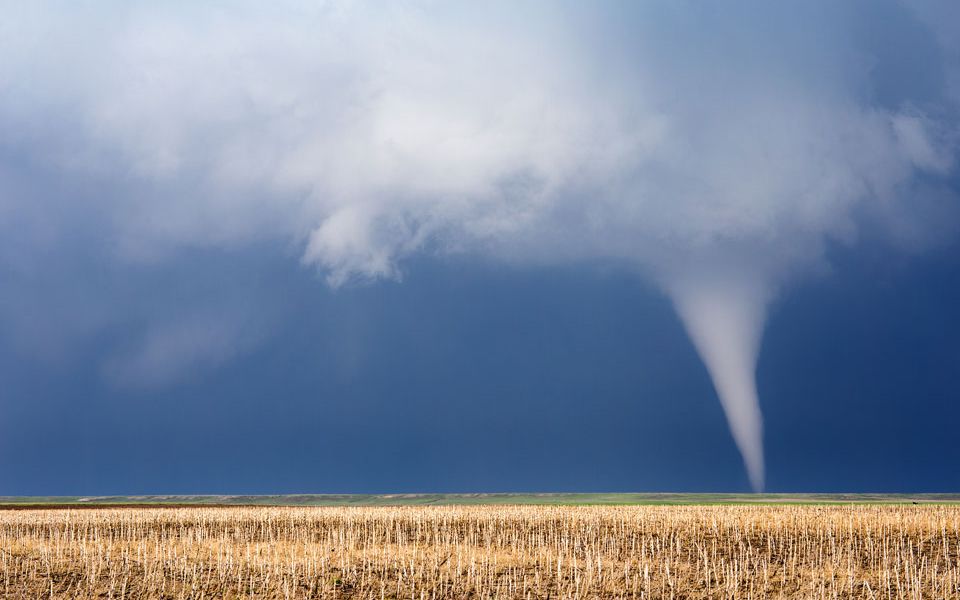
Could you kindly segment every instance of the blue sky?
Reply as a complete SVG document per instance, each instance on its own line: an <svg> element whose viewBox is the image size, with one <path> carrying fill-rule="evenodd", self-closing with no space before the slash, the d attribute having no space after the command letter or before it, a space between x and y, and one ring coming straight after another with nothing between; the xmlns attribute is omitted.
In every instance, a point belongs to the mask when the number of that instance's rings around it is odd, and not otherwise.
<svg viewBox="0 0 960 600"><path fill-rule="evenodd" d="M103 3L6 5L0 35L0 329L0 494L230 493L496 491L958 491L957 392L960 279L960 178L956 169L960 122L960 16L950 2L786 3L775 5L670 2L459 6L424 3L165 5Z"/></svg>
<svg viewBox="0 0 960 600"><path fill-rule="evenodd" d="M177 296L204 279L217 289L257 296L279 314L270 336L247 353L213 367L200 367L176 382L144 389L119 388L101 374L103 358L136 336L130 327L101 333L65 357L28 360L4 345L5 415L0 424L0 465L6 494L216 493L619 490L746 491L749 485L708 376L664 297L628 272L597 269L505 269L499 265L421 260L407 280L333 291L279 251L270 258L232 255L196 256L189 266L141 278L134 284L144 295ZM837 258L834 272L797 287L772 311L757 372L766 430L768 489L776 491L950 491L958 489L956 432L960 322L953 315L960 298L960 255L955 248L919 259L894 262L886 251L849 253Z"/></svg>

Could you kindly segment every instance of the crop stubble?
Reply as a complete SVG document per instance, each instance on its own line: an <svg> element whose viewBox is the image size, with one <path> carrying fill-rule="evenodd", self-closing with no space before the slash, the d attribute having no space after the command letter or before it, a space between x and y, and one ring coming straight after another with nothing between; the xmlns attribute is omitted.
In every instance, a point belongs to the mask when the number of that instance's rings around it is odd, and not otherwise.
<svg viewBox="0 0 960 600"><path fill-rule="evenodd" d="M947 505L893 506L638 506L604 507L513 506L411 507L271 507L121 508L0 511L0 593L7 598L414 598L940 598L960 598L960 507Z"/></svg>

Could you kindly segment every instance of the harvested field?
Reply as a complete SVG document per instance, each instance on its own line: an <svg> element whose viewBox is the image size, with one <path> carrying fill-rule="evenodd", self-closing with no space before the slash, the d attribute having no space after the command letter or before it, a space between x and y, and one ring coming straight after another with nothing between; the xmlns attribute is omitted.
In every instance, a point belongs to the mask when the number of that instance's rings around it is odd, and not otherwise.
<svg viewBox="0 0 960 600"><path fill-rule="evenodd" d="M117 508L0 511L0 592L6 598L492 598L960 598L960 507L941 505L846 506L633 506L607 507L487 506L431 507L287 507Z"/></svg>

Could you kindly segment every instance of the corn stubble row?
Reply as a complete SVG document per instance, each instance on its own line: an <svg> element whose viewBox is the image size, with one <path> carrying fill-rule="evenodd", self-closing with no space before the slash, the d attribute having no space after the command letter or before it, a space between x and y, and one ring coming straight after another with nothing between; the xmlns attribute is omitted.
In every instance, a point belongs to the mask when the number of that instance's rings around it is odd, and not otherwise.
<svg viewBox="0 0 960 600"><path fill-rule="evenodd" d="M960 506L777 506L593 507L479 506L475 507L320 508L148 508L21 511L0 511L0 593L10 598L435 598L960 598Z"/></svg>

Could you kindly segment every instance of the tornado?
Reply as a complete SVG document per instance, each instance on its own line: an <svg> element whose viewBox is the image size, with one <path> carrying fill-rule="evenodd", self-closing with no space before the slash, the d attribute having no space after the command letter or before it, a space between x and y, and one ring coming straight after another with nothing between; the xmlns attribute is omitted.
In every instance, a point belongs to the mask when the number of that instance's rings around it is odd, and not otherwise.
<svg viewBox="0 0 960 600"><path fill-rule="evenodd" d="M753 490L758 492L763 490L765 475L763 444L763 427L755 376L758 353L770 297L769 289L761 282L743 276L728 278L722 277L686 279L674 282L668 289L676 310L693 344L706 367L725 414L733 438L740 452Z"/></svg>

